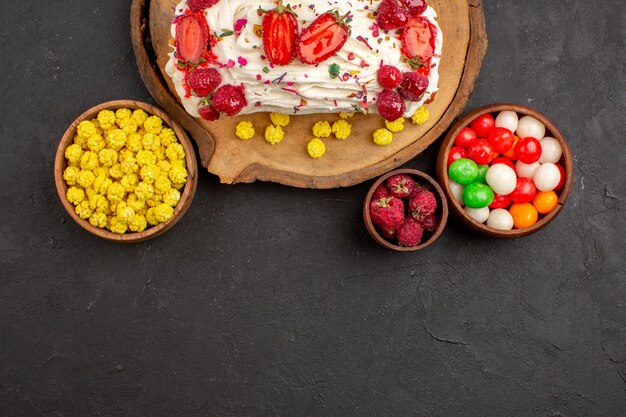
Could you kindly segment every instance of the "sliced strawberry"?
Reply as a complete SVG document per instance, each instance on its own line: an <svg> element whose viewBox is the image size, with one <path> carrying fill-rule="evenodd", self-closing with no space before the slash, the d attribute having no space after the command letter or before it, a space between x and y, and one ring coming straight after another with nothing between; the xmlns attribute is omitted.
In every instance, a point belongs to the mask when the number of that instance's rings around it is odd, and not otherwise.
<svg viewBox="0 0 626 417"><path fill-rule="evenodd" d="M266 13L263 19L263 43L266 55L268 59L272 64L282 66L287 65L292 62L296 54L296 39L298 35L298 23L297 18L290 6L284 7L281 0L279 0L276 9Z"/></svg>
<svg viewBox="0 0 626 417"><path fill-rule="evenodd" d="M296 47L297 53L301 61L306 64L314 65L324 61L332 56L341 49L349 37L350 33L349 24L351 20L349 16L350 12L341 18L336 10L319 15L307 28L305 28L299 36L296 42Z"/></svg>
<svg viewBox="0 0 626 417"><path fill-rule="evenodd" d="M176 29L176 40L177 58L182 61L190 63L198 63L202 57L207 51L207 47L209 40L209 28L203 14L201 13L192 13L181 17L178 21Z"/></svg>
<svg viewBox="0 0 626 417"><path fill-rule="evenodd" d="M414 67L419 67L427 64L430 59L433 55L435 50L435 41L437 33L436 27L431 24L428 19L422 16L412 17L406 27L402 30L401 37L402 45L401 50L405 56L411 60Z"/></svg>

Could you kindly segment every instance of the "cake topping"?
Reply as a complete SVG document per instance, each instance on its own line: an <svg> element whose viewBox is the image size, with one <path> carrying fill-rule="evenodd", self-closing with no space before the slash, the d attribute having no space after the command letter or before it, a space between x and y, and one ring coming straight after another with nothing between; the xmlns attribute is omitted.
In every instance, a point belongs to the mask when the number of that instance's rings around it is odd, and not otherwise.
<svg viewBox="0 0 626 417"><path fill-rule="evenodd" d="M377 15L377 22L380 28L386 31L405 27L409 20L410 16L408 10L396 0L383 0L378 8Z"/></svg>
<svg viewBox="0 0 626 417"><path fill-rule="evenodd" d="M268 59L272 64L282 66L287 65L292 62L296 54L296 39L298 35L298 22L295 14L290 6L283 6L282 0L279 0L277 6L274 10L267 12L263 18L263 46Z"/></svg>
<svg viewBox="0 0 626 417"><path fill-rule="evenodd" d="M425 12L427 8L427 4L425 0L400 0L403 5L408 11L412 16L416 16L420 15Z"/></svg>
<svg viewBox="0 0 626 417"><path fill-rule="evenodd" d="M199 97L205 97L212 93L222 81L220 74L215 68L198 68L187 74L187 82L192 91Z"/></svg>
<svg viewBox="0 0 626 417"><path fill-rule="evenodd" d="M207 51L207 46L209 39L209 28L202 13L192 13L181 17L178 22L176 30L176 39L177 55L179 59L185 62L194 64L199 62L203 56Z"/></svg>
<svg viewBox="0 0 626 417"><path fill-rule="evenodd" d="M218 0L188 0L188 4L190 9L193 11L201 11L204 9L211 7L220 1Z"/></svg>
<svg viewBox="0 0 626 417"><path fill-rule="evenodd" d="M424 93L427 89L429 84L428 78L416 72L404 72L402 82L399 89L400 94L406 99L410 101L419 101Z"/></svg>
<svg viewBox="0 0 626 417"><path fill-rule="evenodd" d="M420 16L411 18L407 26L402 30L401 37L402 44L401 49L404 55L411 60L412 66L417 67L427 65L434 54L435 46L436 30L429 21L424 17Z"/></svg>
<svg viewBox="0 0 626 417"><path fill-rule="evenodd" d="M225 113L229 116L236 116L247 104L246 98L242 91L241 87L237 87L229 84L220 86L214 93L212 99L212 105L215 110L221 113Z"/></svg>
<svg viewBox="0 0 626 417"><path fill-rule="evenodd" d="M349 23L351 22L350 11L341 18L337 11L330 11L320 15L306 28L301 33L296 42L297 53L303 63L313 65L320 63L331 57L341 49L349 37L350 31Z"/></svg>
<svg viewBox="0 0 626 417"><path fill-rule="evenodd" d="M394 121L402 117L406 109L405 103L397 92L390 90L383 90L378 96L377 106L379 114L387 121Z"/></svg>
<svg viewBox="0 0 626 417"><path fill-rule="evenodd" d="M385 89L393 89L399 86L403 79L401 71L397 68L393 66L387 65L383 65L379 70L377 76L378 81L381 86Z"/></svg>

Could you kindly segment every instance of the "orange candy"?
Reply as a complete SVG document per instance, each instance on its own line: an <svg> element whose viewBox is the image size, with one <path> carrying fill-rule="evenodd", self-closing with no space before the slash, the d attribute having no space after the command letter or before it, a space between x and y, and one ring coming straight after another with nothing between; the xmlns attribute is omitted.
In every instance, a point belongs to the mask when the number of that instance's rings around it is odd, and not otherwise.
<svg viewBox="0 0 626 417"><path fill-rule="evenodd" d="M512 147L506 152L501 155L505 157L506 157L513 161L517 159L517 157L514 150L515 148L515 146L520 139L516 134L514 138L514 143Z"/></svg>
<svg viewBox="0 0 626 417"><path fill-rule="evenodd" d="M547 191L545 192L537 192L537 193L532 203L537 210L541 214L546 214L550 212L557 206L558 202L558 198L557 194L553 191Z"/></svg>
<svg viewBox="0 0 626 417"><path fill-rule="evenodd" d="M537 222L538 218L538 212L534 205L529 203L524 203L520 204L514 204L510 207L509 211L514 221L514 226L516 229L520 229L532 226Z"/></svg>

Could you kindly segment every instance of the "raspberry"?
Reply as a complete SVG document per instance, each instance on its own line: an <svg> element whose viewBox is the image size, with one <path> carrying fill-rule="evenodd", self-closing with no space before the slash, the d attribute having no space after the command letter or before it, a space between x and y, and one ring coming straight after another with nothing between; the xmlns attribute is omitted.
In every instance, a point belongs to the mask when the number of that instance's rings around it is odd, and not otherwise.
<svg viewBox="0 0 626 417"><path fill-rule="evenodd" d="M393 66L389 65L383 65L379 70L377 76L378 81L381 86L385 89L393 89L399 86L402 81L402 74L399 69Z"/></svg>
<svg viewBox="0 0 626 417"><path fill-rule="evenodd" d="M199 68L187 74L187 82L189 86L198 97L205 97L212 93L222 81L219 72L213 68Z"/></svg>
<svg viewBox="0 0 626 417"><path fill-rule="evenodd" d="M203 106L198 108L198 111L200 115L200 117L206 120L211 121L219 120L220 114L213 106L209 105L205 105Z"/></svg>
<svg viewBox="0 0 626 417"><path fill-rule="evenodd" d="M402 28L408 23L410 16L408 11L400 4L395 0L384 0L379 6L377 12L377 22L380 28L386 31L395 29Z"/></svg>
<svg viewBox="0 0 626 417"><path fill-rule="evenodd" d="M188 0L188 5L191 10L194 11L204 10L205 9L211 7L216 4L220 0Z"/></svg>
<svg viewBox="0 0 626 417"><path fill-rule="evenodd" d="M406 109L405 103L397 92L390 90L384 90L379 93L377 104L379 114L387 121L394 121L402 117Z"/></svg>
<svg viewBox="0 0 626 417"><path fill-rule="evenodd" d="M433 214L434 215L427 216L421 219L420 223L424 231L434 232L436 229L439 223L439 219L437 215Z"/></svg>
<svg viewBox="0 0 626 417"><path fill-rule="evenodd" d="M406 99L413 102L419 101L421 97L427 89L429 85L429 81L427 77L416 72L403 72L403 79L399 88L400 94Z"/></svg>
<svg viewBox="0 0 626 417"><path fill-rule="evenodd" d="M382 236L389 240L395 240L397 234L397 230L393 229L380 229L380 232Z"/></svg>
<svg viewBox="0 0 626 417"><path fill-rule="evenodd" d="M389 230L393 230L399 227L404 222L404 203L399 199L391 196L389 197L384 197L377 200L373 200L370 204L370 215L373 223L379 226L383 229Z"/></svg>
<svg viewBox="0 0 626 417"><path fill-rule="evenodd" d="M231 85L223 85L214 92L212 99L212 105L217 112L225 113L229 116L235 116L248 104L241 88Z"/></svg>
<svg viewBox="0 0 626 417"><path fill-rule="evenodd" d="M435 195L431 192L425 189L422 189L412 194L409 204L409 208L413 217L417 220L420 220L426 217L430 216L434 214L437 208L437 201Z"/></svg>
<svg viewBox="0 0 626 417"><path fill-rule="evenodd" d="M391 177L385 182L390 192L394 197L401 198L409 197L414 189L415 187L415 183L413 179L408 175L404 174L398 174Z"/></svg>
<svg viewBox="0 0 626 417"><path fill-rule="evenodd" d="M387 197L391 196L389 190L386 186L381 184L375 190L372 196L372 201L379 200L380 198Z"/></svg>
<svg viewBox="0 0 626 417"><path fill-rule="evenodd" d="M411 247L417 246L421 243L423 232L422 228L418 221L411 217L407 217L404 221L402 225L398 228L397 233L398 244L402 246Z"/></svg>
<svg viewBox="0 0 626 417"><path fill-rule="evenodd" d="M401 2L411 15L411 16L415 16L420 15L427 9L427 4L425 0L401 0Z"/></svg>

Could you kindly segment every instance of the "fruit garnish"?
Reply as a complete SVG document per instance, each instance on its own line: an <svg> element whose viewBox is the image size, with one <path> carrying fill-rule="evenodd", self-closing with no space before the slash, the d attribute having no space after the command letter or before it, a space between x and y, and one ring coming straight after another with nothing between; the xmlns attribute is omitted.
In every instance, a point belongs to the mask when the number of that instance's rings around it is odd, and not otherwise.
<svg viewBox="0 0 626 417"><path fill-rule="evenodd" d="M234 116L240 112L247 104L246 98L241 89L243 88L227 84L219 87L214 93L212 97L212 105L215 110L221 113L225 113L229 116Z"/></svg>
<svg viewBox="0 0 626 417"><path fill-rule="evenodd" d="M187 84L196 95L200 97L205 97L212 93L221 83L222 79L218 71L213 68L199 68L187 73Z"/></svg>
<svg viewBox="0 0 626 417"><path fill-rule="evenodd" d="M193 11L200 11L207 8L211 7L220 1L218 0L188 0L188 4L189 8Z"/></svg>
<svg viewBox="0 0 626 417"><path fill-rule="evenodd" d="M391 230L395 229L403 223L405 214L403 201L392 196L379 198L381 199L371 201L370 206L370 214L372 222L384 229Z"/></svg>
<svg viewBox="0 0 626 417"><path fill-rule="evenodd" d="M391 90L384 90L378 94L377 105L379 114L387 121L394 121L400 118L406 110L406 105L398 93Z"/></svg>
<svg viewBox="0 0 626 417"><path fill-rule="evenodd" d="M385 89L393 89L399 86L402 81L402 75L401 71L397 68L393 66L389 65L383 65L379 70L377 75L377 79L380 85Z"/></svg>
<svg viewBox="0 0 626 417"><path fill-rule="evenodd" d="M330 11L320 15L306 28L301 32L296 41L296 51L301 61L306 64L314 65L324 61L332 56L341 49L349 37L350 33L350 29L349 24L352 19L349 12L341 18L337 11Z"/></svg>
<svg viewBox="0 0 626 417"><path fill-rule="evenodd" d="M296 54L296 41L298 34L298 24L297 17L289 5L285 7L281 0L279 0L276 8L266 13L263 19L263 42L265 53L268 59L272 64L282 66L287 65L292 62Z"/></svg>
<svg viewBox="0 0 626 417"><path fill-rule="evenodd" d="M410 15L408 10L396 0L384 0L379 6L377 12L377 22L380 28L386 31L402 28L409 22Z"/></svg>
<svg viewBox="0 0 626 417"><path fill-rule="evenodd" d="M209 27L202 13L192 13L181 17L178 21L176 29L176 46L178 59L190 63L196 63L200 61L203 56L207 51L207 47L209 39Z"/></svg>
<svg viewBox="0 0 626 417"><path fill-rule="evenodd" d="M412 17L402 31L400 38L402 43L401 50L404 55L412 61L412 66L422 66L427 64L433 55L435 50L435 40L437 32L435 27L431 24L427 18L420 16L416 17Z"/></svg>
<svg viewBox="0 0 626 417"><path fill-rule="evenodd" d="M403 5L408 11L412 16L416 16L420 15L426 11L427 7L426 0L400 0Z"/></svg>
<svg viewBox="0 0 626 417"><path fill-rule="evenodd" d="M420 100L422 96L427 89L429 85L429 81L427 77L416 72L404 72L402 82L398 90L401 95L407 100L416 102Z"/></svg>
<svg viewBox="0 0 626 417"><path fill-rule="evenodd" d="M207 103L203 101L198 109L198 112L201 118L202 118L209 121L214 121L219 119L220 115L220 114L212 105Z"/></svg>

